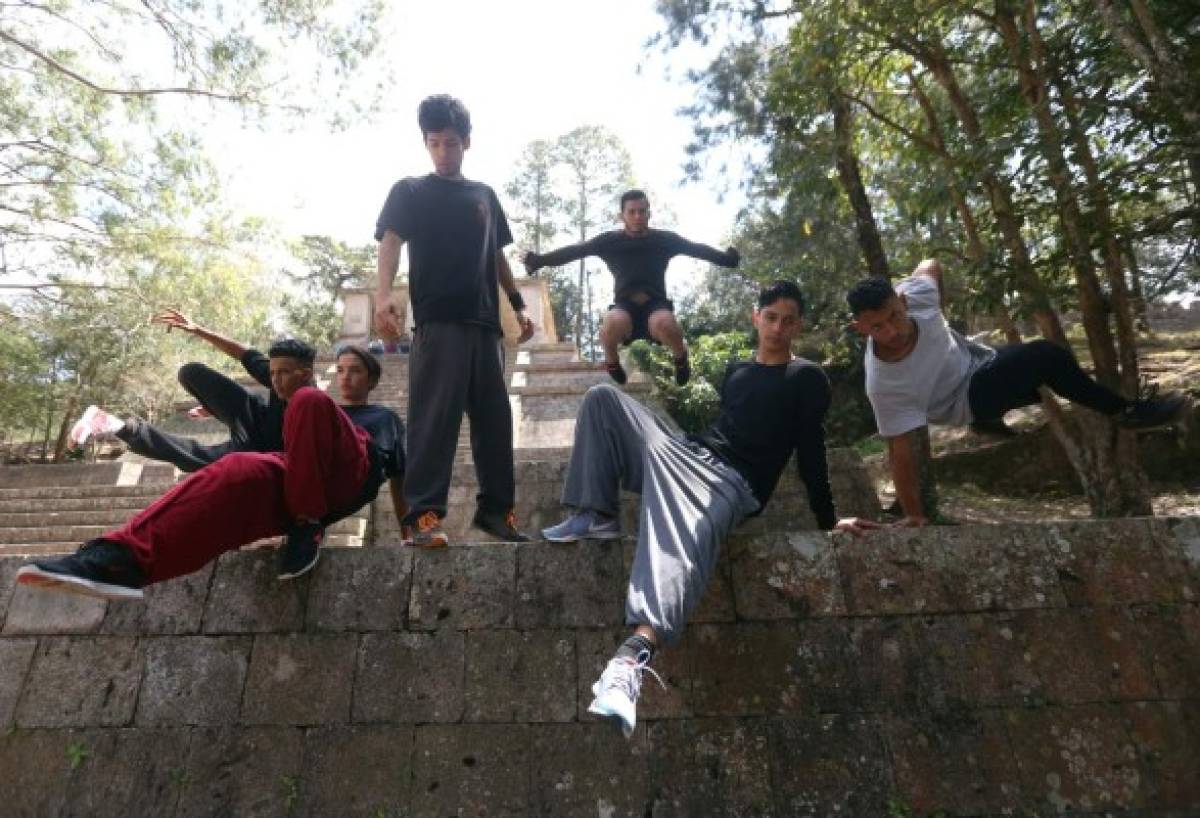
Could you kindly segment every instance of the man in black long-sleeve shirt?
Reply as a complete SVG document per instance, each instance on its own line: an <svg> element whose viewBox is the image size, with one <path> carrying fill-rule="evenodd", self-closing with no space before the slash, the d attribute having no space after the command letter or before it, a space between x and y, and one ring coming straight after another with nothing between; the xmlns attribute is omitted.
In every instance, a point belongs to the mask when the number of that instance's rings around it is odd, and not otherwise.
<svg viewBox="0 0 1200 818"><path fill-rule="evenodd" d="M618 358L618 345L640 339L652 339L669 348L673 354L676 380L682 386L691 376L686 344L666 293L665 275L668 264L675 255L685 255L727 267L736 267L741 257L733 247L723 252L707 245L692 242L671 231L655 230L649 227L649 201L644 191L633 189L622 194L620 204L623 229L602 233L584 242L544 253L526 252L522 258L530 274L543 267L554 267L589 256L599 256L614 275L614 303L609 306L600 330L606 369L617 383L625 383L626 374Z"/></svg>
<svg viewBox="0 0 1200 818"><path fill-rule="evenodd" d="M690 438L672 432L658 417L624 393L608 385L590 389L577 419L574 443L562 501L577 512L567 520L542 532L548 541L619 538L619 489L641 494L640 525L626 603L626 621L635 628L593 688L592 712L619 720L627 735L632 731L641 676L660 641L677 641L692 610L698 605L716 564L721 542L741 520L759 512L769 500L787 462L793 453L819 528L858 532L879 526L869 521L837 518L829 483L823 423L830 398L829 381L816 364L793 357L790 344L800 329L803 301L796 284L781 280L761 291L753 318L759 337L754 360L732 364L721 388L721 415L708 433Z"/></svg>

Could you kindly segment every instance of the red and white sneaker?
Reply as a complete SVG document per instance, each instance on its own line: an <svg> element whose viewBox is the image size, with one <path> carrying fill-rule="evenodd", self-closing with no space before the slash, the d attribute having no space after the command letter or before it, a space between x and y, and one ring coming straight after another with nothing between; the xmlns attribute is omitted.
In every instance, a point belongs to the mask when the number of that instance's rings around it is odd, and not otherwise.
<svg viewBox="0 0 1200 818"><path fill-rule="evenodd" d="M69 435L69 439L72 445L79 447L85 444L92 437L100 437L114 434L125 426L124 421L109 414L95 405L89 405L77 422L73 426Z"/></svg>

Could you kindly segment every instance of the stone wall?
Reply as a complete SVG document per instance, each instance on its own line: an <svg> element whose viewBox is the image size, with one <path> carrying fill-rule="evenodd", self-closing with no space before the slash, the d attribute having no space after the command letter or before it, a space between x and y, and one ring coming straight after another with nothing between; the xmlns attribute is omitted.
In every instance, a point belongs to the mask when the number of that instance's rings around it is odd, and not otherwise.
<svg viewBox="0 0 1200 818"><path fill-rule="evenodd" d="M887 816L890 809L972 816L1076 814L1173 818L1200 815L1200 528L1193 521L1130 520L1042 526L967 527L884 533L860 540L817 533L744 534L728 544L712 586L683 641L657 661L666 691L647 678L633 741L586 715L590 687L623 632L622 601L631 543L493 545L418 552L396 548L328 549L311 577L279 585L271 552L233 552L199 574L151 589L145 603L108 603L13 588L17 559L0 559L0 764L4 816L193 816L658 815Z"/></svg>

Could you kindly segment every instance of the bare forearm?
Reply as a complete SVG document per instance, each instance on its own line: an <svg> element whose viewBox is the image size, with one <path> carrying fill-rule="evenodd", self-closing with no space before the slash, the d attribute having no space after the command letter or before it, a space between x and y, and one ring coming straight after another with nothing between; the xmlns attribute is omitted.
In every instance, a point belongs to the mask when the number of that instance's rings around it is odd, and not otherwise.
<svg viewBox="0 0 1200 818"><path fill-rule="evenodd" d="M202 327L196 327L192 334L204 340L225 354L236 360L240 361L248 348L239 342Z"/></svg>
<svg viewBox="0 0 1200 818"><path fill-rule="evenodd" d="M401 248L403 244L398 235L388 230L380 242L377 263L377 294L383 302L390 298L395 277L398 271Z"/></svg>
<svg viewBox="0 0 1200 818"><path fill-rule="evenodd" d="M497 270L499 283L505 293L510 295L518 291L514 276L506 257L502 251L497 251Z"/></svg>
<svg viewBox="0 0 1200 818"><path fill-rule="evenodd" d="M898 499L907 518L924 519L924 509L921 496L916 444L914 438L920 434L921 428L888 439L889 457L893 479Z"/></svg>

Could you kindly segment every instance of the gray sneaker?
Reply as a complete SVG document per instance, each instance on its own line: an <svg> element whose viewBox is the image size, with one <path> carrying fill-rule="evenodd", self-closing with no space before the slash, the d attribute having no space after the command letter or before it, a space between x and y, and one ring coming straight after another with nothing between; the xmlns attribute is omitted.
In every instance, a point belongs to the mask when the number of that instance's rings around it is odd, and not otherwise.
<svg viewBox="0 0 1200 818"><path fill-rule="evenodd" d="M581 510L559 524L543 530L543 538L549 541L562 543L573 542L583 539L608 540L621 538L620 522L615 518L607 518L591 510Z"/></svg>

